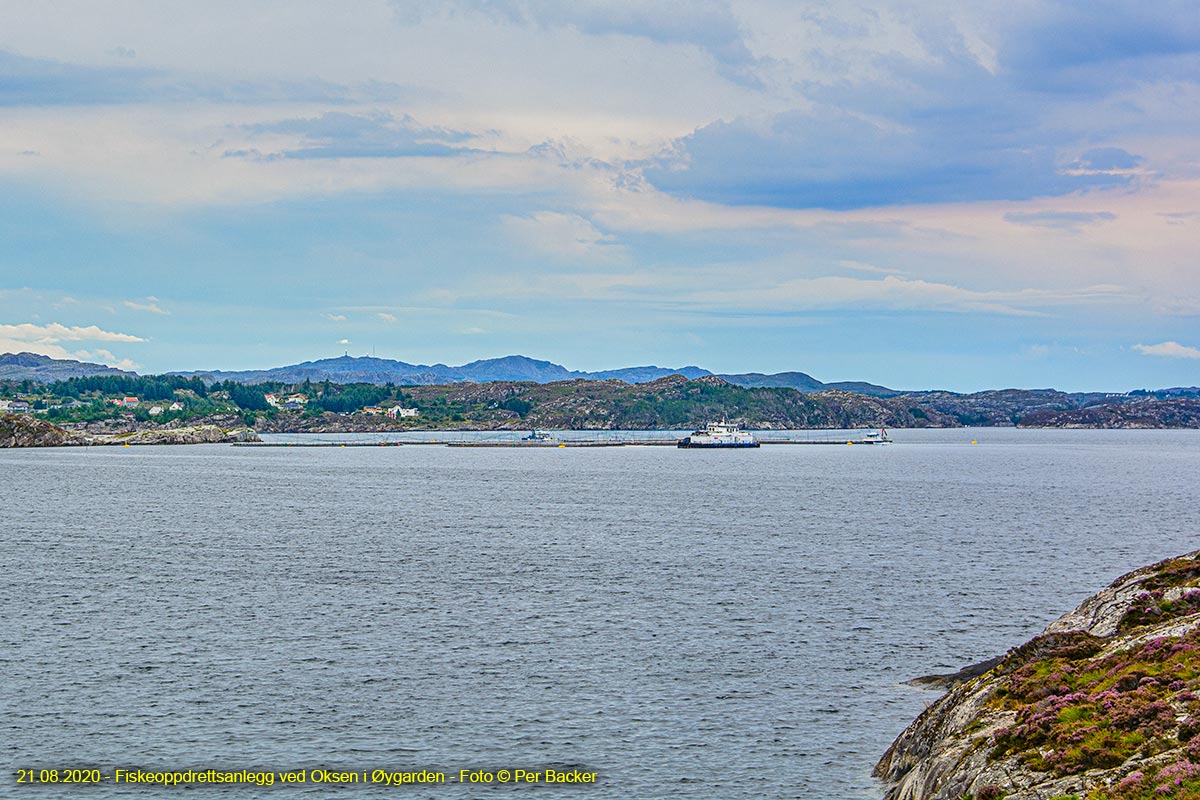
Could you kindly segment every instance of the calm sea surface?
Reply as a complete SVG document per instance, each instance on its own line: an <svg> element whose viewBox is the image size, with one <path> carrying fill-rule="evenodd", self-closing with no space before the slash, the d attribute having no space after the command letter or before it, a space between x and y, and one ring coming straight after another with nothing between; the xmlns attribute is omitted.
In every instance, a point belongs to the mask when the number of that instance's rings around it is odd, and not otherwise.
<svg viewBox="0 0 1200 800"><path fill-rule="evenodd" d="M1014 647L1127 569L1199 547L1200 432L974 430L894 431L894 447L769 447L743 452L684 451L663 447L538 449L150 447L0 451L0 709L0 794L47 797L165 797L163 789L17 787L12 771L27 767L295 769L582 769L599 772L597 786L285 787L176 790L193 797L346 797L871 798L881 794L869 771L895 735L937 694L900 685L910 677L955 669Z"/></svg>

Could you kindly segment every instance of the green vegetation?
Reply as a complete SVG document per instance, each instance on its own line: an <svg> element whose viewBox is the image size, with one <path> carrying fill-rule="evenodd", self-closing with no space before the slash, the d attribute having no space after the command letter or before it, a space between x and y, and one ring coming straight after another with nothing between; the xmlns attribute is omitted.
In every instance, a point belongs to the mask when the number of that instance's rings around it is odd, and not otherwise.
<svg viewBox="0 0 1200 800"><path fill-rule="evenodd" d="M1193 589L1184 591L1180 590L1173 592L1159 588L1139 595L1134 603L1125 613L1119 623L1119 629L1126 630L1173 618L1195 614L1200 611L1200 590Z"/></svg>
<svg viewBox="0 0 1200 800"><path fill-rule="evenodd" d="M144 401L163 400L170 401L180 389L190 392L199 397L205 397L209 389L202 379L170 375L153 376L97 376L72 378L65 381L57 381L42 388L43 393L54 397L76 399L97 396L135 396Z"/></svg>
<svg viewBox="0 0 1200 800"><path fill-rule="evenodd" d="M1030 769L1059 776L1080 774L1092 769L1117 769L1116 777L1086 794L1087 800L1145 800L1167 798L1200 800L1200 627L1178 636L1148 638L1115 652L1105 652L1106 640L1083 633L1042 635L1012 652L995 670L998 680L992 708L1014 713L1014 721L992 737L991 759L1015 756ZM1200 612L1200 590L1187 585L1200 581L1200 561L1185 558L1166 562L1141 584L1150 589L1135 596L1118 625L1123 634Z"/></svg>
<svg viewBox="0 0 1200 800"><path fill-rule="evenodd" d="M403 404L404 396L391 385L381 386L370 384L335 385L325 381L321 390L310 402L310 407L314 406L321 410L339 413L349 413L370 406Z"/></svg>
<svg viewBox="0 0 1200 800"><path fill-rule="evenodd" d="M155 424L233 414L277 430L356 425L320 415L350 415L372 406L417 407L420 417L372 421L368 427L543 428L590 429L688 429L719 419L773 428L841 428L941 424L950 417L923 412L919 417L898 401L836 391L819 396L806 395L790 388L744 388L713 377L688 380L678 374L647 383L630 384L615 380L577 380L546 384L527 382L462 383L439 386L400 387L365 383L335 384L331 382L288 384L274 382L251 384L223 381L207 385L199 377L167 376L101 376L71 379L43 385L24 382L0 386L0 396L24 400L46 418L67 426L106 422L114 425ZM305 400L291 409L278 409L265 399L271 393L282 403L297 394ZM113 401L136 396L141 403L130 408ZM163 407L164 413L148 416L150 405ZM184 408L168 411L176 401Z"/></svg>
<svg viewBox="0 0 1200 800"><path fill-rule="evenodd" d="M546 384L524 383L465 384L430 387L408 387L406 391L428 424L459 417L476 423L499 424L523 420L537 427L591 429L657 429L688 428L724 418L785 427L833 427L872 424L839 405L786 388L748 389L710 378L689 381L677 375L648 383L628 384L618 381L569 381ZM848 402L862 401L887 424L892 424L890 408L880 413L875 399L848 395Z"/></svg>

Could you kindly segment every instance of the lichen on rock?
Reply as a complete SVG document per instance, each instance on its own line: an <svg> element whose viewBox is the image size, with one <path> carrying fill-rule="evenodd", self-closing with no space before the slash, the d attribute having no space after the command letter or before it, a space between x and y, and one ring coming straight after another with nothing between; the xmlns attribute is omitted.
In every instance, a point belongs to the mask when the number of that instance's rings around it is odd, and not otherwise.
<svg viewBox="0 0 1200 800"><path fill-rule="evenodd" d="M1086 799L1143 800L1165 798L1200 799L1200 555L1200 551L1130 572L1050 625L1043 634L1012 650L988 672L958 685L929 708L896 739L875 769L886 786L888 800L959 800L963 798L1002 797L1012 800Z"/></svg>

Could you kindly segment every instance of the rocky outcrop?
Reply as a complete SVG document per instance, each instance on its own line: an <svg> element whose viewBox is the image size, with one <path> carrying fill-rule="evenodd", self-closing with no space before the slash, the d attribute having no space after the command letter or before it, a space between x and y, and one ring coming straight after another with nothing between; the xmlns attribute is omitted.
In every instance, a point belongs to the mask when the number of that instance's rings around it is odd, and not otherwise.
<svg viewBox="0 0 1200 800"><path fill-rule="evenodd" d="M1199 551L1131 572L1048 626L1042 634L1013 650L988 671L957 686L930 707L895 740L875 769L885 783L888 800L961 800L965 797L1016 800L1076 797L1101 798L1200 798L1200 555Z"/></svg>
<svg viewBox="0 0 1200 800"><path fill-rule="evenodd" d="M81 422L66 422L61 426L70 431L90 436L126 434L150 430L166 430L212 426L227 430L241 429L245 427L244 417L240 414L228 413L219 413L192 417L188 419L174 419L162 424L140 420L133 416L123 414L117 417Z"/></svg>
<svg viewBox="0 0 1200 800"><path fill-rule="evenodd" d="M199 425L187 427L149 429L115 435L81 436L71 444L104 445L164 445L251 442L261 441L257 434L249 428L226 429L215 425Z"/></svg>
<svg viewBox="0 0 1200 800"><path fill-rule="evenodd" d="M0 448L31 447L45 447L60 446L68 443L72 436L69 432L51 423L27 415L9 414L0 414Z"/></svg>
<svg viewBox="0 0 1200 800"><path fill-rule="evenodd" d="M0 418L0 447L52 447L56 446L182 444L251 442L261 441L254 431L244 427L230 429L211 424L169 428L158 428L112 434L98 434L66 430L46 421L26 415L2 414Z"/></svg>
<svg viewBox="0 0 1200 800"><path fill-rule="evenodd" d="M255 429L260 433L307 433L318 434L341 433L375 433L411 430L415 427L406 420L394 420L384 415L360 415L347 416L329 412L313 415L300 412L281 412L270 416L259 417L255 424Z"/></svg>
<svg viewBox="0 0 1200 800"><path fill-rule="evenodd" d="M1064 411L1041 411L1032 413L1020 420L1019 427L1130 429L1200 428L1200 400L1191 396L1159 400L1148 400L1118 404L1108 404Z"/></svg>

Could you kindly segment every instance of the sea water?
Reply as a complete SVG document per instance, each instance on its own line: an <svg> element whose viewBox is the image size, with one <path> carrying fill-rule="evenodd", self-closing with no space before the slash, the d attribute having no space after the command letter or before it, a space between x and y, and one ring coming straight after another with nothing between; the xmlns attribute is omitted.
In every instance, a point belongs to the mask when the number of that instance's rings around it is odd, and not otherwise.
<svg viewBox="0 0 1200 800"><path fill-rule="evenodd" d="M1200 547L1197 519L1200 431L893 430L894 446L767 446L753 451L701 451L670 448L229 447L215 446L0 450L0 617L1 795L17 793L17 770L96 768L106 779L94 786L28 788L21 796L161 796L168 791L113 783L114 769L272 772L276 785L197 786L188 797L306 796L708 798L874 798L882 793L869 772L888 744L938 694L902 684L914 676L947 671L1003 653L1130 568ZM419 770L447 775L447 784L386 785L370 778ZM595 785L545 783L546 771L595 775ZM335 789L321 770L364 779ZM304 773L305 782L280 785L279 772ZM543 780L514 783L515 769ZM481 780L457 784L462 769Z"/></svg>

